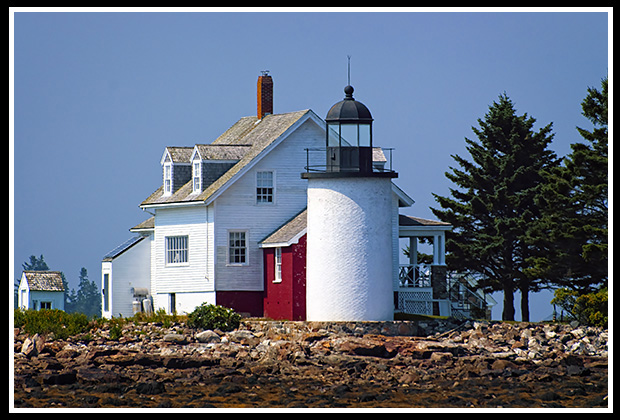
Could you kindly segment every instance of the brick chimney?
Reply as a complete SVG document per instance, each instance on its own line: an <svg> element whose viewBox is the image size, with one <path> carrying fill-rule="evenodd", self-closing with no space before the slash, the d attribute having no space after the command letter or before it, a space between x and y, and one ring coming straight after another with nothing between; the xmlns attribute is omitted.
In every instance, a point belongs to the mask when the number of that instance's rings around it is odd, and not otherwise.
<svg viewBox="0 0 620 420"><path fill-rule="evenodd" d="M273 113L273 82L272 77L268 75L268 71L262 71L262 75L258 77L257 88L257 115L260 120L266 115Z"/></svg>

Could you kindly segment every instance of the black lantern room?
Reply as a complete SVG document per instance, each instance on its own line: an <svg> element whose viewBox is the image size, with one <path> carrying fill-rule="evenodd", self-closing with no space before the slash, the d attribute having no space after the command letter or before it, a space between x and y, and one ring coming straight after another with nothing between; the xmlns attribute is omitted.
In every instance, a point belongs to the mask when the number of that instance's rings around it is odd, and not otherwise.
<svg viewBox="0 0 620 420"><path fill-rule="evenodd" d="M327 152L327 172L352 172L369 173L373 172L372 158L373 154L372 127L373 118L367 107L362 103L353 98L353 87L349 85L344 88L345 98L331 107L326 116L327 130L326 138Z"/></svg>

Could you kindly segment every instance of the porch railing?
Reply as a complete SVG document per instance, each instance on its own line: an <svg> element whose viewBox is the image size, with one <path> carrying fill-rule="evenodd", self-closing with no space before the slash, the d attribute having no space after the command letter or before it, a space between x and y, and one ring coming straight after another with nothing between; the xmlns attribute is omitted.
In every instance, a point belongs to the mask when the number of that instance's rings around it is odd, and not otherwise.
<svg viewBox="0 0 620 420"><path fill-rule="evenodd" d="M399 287L431 287L431 269L429 265L423 264L406 264L402 265L399 265Z"/></svg>

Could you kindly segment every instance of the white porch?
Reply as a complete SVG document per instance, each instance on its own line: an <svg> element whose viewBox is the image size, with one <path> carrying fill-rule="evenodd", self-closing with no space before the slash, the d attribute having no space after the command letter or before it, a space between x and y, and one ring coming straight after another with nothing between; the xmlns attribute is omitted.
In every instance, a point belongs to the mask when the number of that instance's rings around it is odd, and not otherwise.
<svg viewBox="0 0 620 420"><path fill-rule="evenodd" d="M398 286L395 301L396 311L416 314L451 316L451 306L449 301L446 274L447 270L445 262L445 232L451 230L452 226L448 223L409 216L399 215L399 238L409 238L409 264L399 264ZM433 260L431 265L418 262L418 246L420 238L432 238Z"/></svg>

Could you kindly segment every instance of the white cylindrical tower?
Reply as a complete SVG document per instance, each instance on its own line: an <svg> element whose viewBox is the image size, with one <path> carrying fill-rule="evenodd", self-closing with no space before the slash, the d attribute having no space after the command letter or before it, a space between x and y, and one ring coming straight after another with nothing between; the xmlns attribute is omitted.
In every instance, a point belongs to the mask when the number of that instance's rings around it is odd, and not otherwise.
<svg viewBox="0 0 620 420"><path fill-rule="evenodd" d="M393 212L392 188L391 179L397 177L396 173L374 163L373 155L382 155L381 150L373 147L372 134L372 117L365 105L353 99L353 87L346 86L344 100L333 105L326 117L326 164L322 171L314 166L301 176L308 180L308 196L306 266L306 319L310 321L373 321L392 320L394 311L392 218Z"/></svg>
<svg viewBox="0 0 620 420"><path fill-rule="evenodd" d="M308 190L307 253L306 284L306 312L308 321L376 321L393 319L392 246L391 216L392 212L391 178L357 177L342 178L309 178Z"/></svg>

